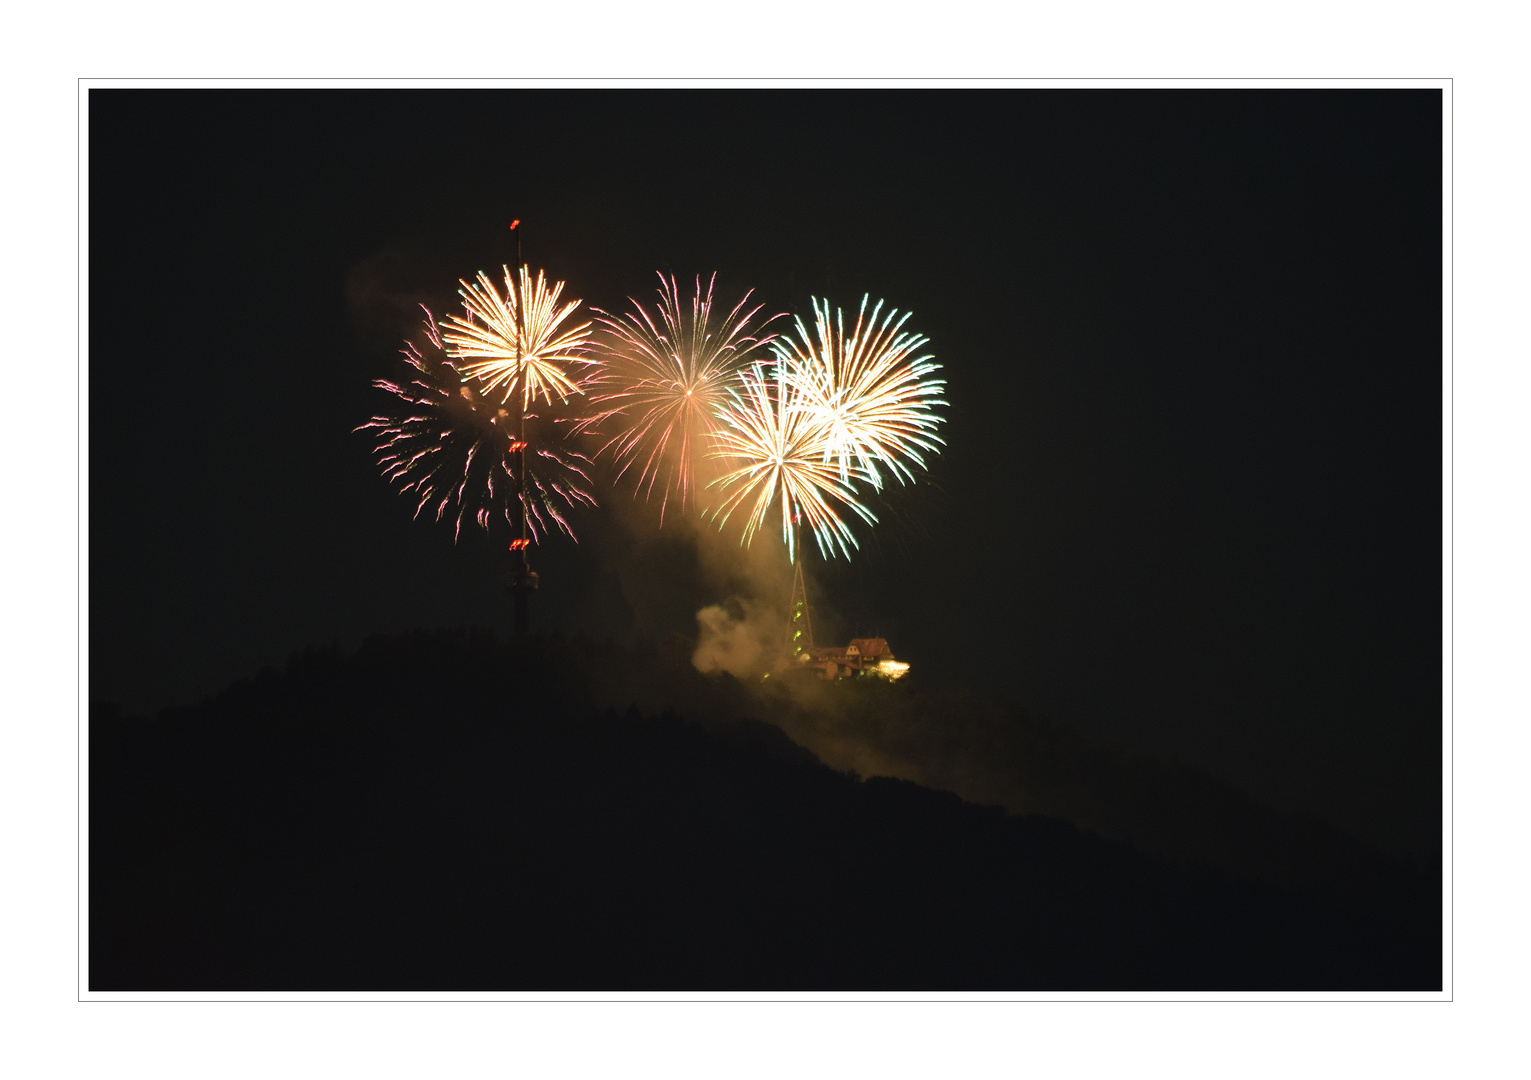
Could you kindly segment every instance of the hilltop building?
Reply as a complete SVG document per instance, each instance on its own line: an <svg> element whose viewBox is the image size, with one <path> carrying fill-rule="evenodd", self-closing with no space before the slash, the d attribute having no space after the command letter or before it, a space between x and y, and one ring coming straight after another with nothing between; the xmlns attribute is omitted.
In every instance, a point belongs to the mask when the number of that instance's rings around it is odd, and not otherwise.
<svg viewBox="0 0 1531 1080"><path fill-rule="evenodd" d="M805 584L800 561L795 566L793 588L787 632L787 652L794 663L818 669L821 678L827 681L850 677L873 677L895 681L909 671L909 664L896 660L885 638L853 638L846 647L819 647L814 644Z"/></svg>
<svg viewBox="0 0 1531 1080"><path fill-rule="evenodd" d="M885 638L853 638L846 647L817 647L810 644L798 657L798 662L821 669L821 678L828 680L850 677L876 677L894 681L906 674L910 664L896 660Z"/></svg>

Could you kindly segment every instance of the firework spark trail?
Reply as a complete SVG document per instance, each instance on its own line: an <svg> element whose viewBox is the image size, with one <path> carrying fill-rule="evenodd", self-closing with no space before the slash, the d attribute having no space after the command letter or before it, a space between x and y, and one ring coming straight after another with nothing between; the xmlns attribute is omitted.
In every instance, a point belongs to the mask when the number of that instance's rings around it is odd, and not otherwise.
<svg viewBox="0 0 1531 1080"><path fill-rule="evenodd" d="M796 559L795 524L805 521L822 554L829 558L837 550L848 558L857 542L836 503L873 525L877 518L856 499L855 492L826 454L826 429L801 400L800 392L781 363L767 368L758 362L739 374L728 388L728 400L719 413L723 422L717 437L716 456L741 463L713 483L722 490L722 501L714 515L720 528L737 508L749 505L742 541L747 545L765 521L773 504L780 503L783 533L790 558Z"/></svg>
<svg viewBox="0 0 1531 1080"><path fill-rule="evenodd" d="M400 491L418 497L415 517L433 508L436 521L456 508L454 538L459 538L465 520L471 520L487 531L497 518L516 530L518 497L513 465L515 435L509 411L477 390L477 381L461 373L444 346L440 329L427 309L424 349L409 341L400 352L416 373L403 384L381 379L373 384L395 395L404 407L394 414L378 416L355 430L377 429L376 453L385 479L400 484ZM525 460L527 525L537 539L556 528L575 538L564 511L575 505L597 505L589 489L588 458L559 446L553 438L530 442Z"/></svg>
<svg viewBox="0 0 1531 1080"><path fill-rule="evenodd" d="M660 273L660 302L653 312L629 297L633 310L618 317L597 309L606 363L593 391L597 402L611 406L594 421L616 418L622 429L601 448L619 465L617 478L634 469L638 488L648 499L662 480L660 522L673 494L683 507L693 498L698 457L714 446L721 427L720 413L727 401L726 385L745 367L752 352L774 340L774 335L760 336L763 328L779 315L759 320L760 304L746 310L752 291L746 293L724 318L713 321L715 273L704 290L698 276L688 312L673 278Z"/></svg>
<svg viewBox="0 0 1531 1080"><path fill-rule="evenodd" d="M850 335L846 336L843 312L815 299L813 303L815 333L811 336L800 318L795 321L798 337L782 336L770 346L793 386L795 402L823 432L823 460L836 464L843 484L858 478L881 490L884 470L903 483L913 481L911 466L925 467L922 451L936 453L944 443L933 431L943 418L931 410L943 405L944 380L928 378L941 367L928 355L915 355L929 339L901 330L910 315L891 309L882 316L883 301L879 300L868 315L865 295Z"/></svg>
<svg viewBox="0 0 1531 1080"><path fill-rule="evenodd" d="M504 268L505 293L503 297L486 274L480 271L474 283L460 280L465 316L445 316L440 340L451 358L462 363L463 374L482 380L488 392L503 387L502 401L508 402L515 391L518 371L524 371L521 407L528 408L539 398L549 403L582 393L592 367L599 363L586 354L591 324L587 322L568 329L559 330L581 301L557 305L565 283L549 284L540 269L533 280L528 266L522 265L518 285L508 267Z"/></svg>

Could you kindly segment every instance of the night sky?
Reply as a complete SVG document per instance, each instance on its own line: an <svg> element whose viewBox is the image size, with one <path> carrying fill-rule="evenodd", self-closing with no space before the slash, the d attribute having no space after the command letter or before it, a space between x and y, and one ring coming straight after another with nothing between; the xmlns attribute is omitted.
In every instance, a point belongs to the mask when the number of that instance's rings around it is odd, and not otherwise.
<svg viewBox="0 0 1531 1080"><path fill-rule="evenodd" d="M476 532L457 543L381 480L359 425L388 403L370 381L391 374L416 300L448 311L458 279L514 260L509 221L524 221L526 259L603 309L653 297L656 268L685 278L717 271L726 298L753 287L769 309L805 312L814 294L851 307L867 292L913 314L948 378L947 449L851 566L815 566L816 621L845 633L883 633L923 683L1011 701L1138 750L1203 766L1282 809L1311 810L1392 851L1431 857L1440 841L1441 647L1441 94L1437 91L460 91L89 91L89 696L145 711L192 700L304 646L421 626L510 625L504 552ZM716 600L684 541L622 527L629 511L577 516L581 540L538 547L534 628L600 636L695 634L695 610Z"/></svg>

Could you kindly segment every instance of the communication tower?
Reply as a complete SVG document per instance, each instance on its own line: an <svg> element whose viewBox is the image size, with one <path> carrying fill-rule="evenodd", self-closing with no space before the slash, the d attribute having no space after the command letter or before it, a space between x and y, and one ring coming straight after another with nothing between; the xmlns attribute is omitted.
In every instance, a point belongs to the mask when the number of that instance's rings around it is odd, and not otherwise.
<svg viewBox="0 0 1531 1080"><path fill-rule="evenodd" d="M794 562L794 573L787 638L787 653L792 660L797 660L811 654L814 643L801 559L800 555Z"/></svg>

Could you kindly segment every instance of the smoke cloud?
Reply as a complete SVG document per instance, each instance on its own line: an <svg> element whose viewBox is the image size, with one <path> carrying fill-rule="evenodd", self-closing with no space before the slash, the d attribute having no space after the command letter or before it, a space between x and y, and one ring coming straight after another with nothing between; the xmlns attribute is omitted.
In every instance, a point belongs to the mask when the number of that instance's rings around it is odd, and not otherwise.
<svg viewBox="0 0 1531 1080"><path fill-rule="evenodd" d="M780 536L762 529L748 548L741 545L737 528L721 530L703 527L695 535L699 571L711 592L725 598L696 612L698 640L692 664L704 672L727 671L740 679L768 674L784 658L791 596L793 572Z"/></svg>
<svg viewBox="0 0 1531 1080"><path fill-rule="evenodd" d="M641 632L660 637L674 633L692 640L694 667L706 673L727 672L741 679L756 678L774 669L784 654L794 571L778 529L762 528L747 547L742 541L742 522L732 520L720 527L692 501L683 507L673 495L660 520L662 492L631 491L631 476L610 486L609 505L603 507L612 542L604 553ZM704 460L698 471L702 480L711 464ZM610 469L604 455L598 464Z"/></svg>
<svg viewBox="0 0 1531 1080"><path fill-rule="evenodd" d="M770 606L734 597L725 604L710 605L696 613L699 632L698 643L692 658L693 666L705 673L725 671L741 679L759 676L768 672L782 653L785 622L784 614Z"/></svg>

